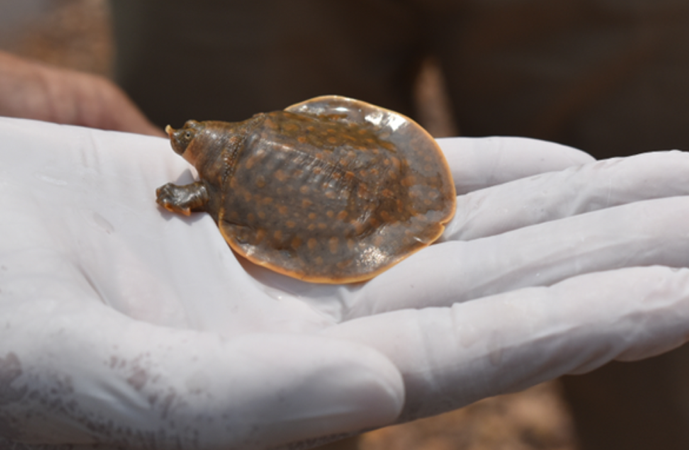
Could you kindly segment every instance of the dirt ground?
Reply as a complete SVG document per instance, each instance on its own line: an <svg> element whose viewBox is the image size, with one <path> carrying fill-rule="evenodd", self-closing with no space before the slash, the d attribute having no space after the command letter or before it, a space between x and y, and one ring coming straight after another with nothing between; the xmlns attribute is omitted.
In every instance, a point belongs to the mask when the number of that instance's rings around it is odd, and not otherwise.
<svg viewBox="0 0 689 450"><path fill-rule="evenodd" d="M412 450L575 450L577 446L571 418L560 395L557 381L534 387L524 392L487 399L453 412L407 424L389 427L322 447L321 450ZM0 19L0 48L49 63L110 76L112 72L113 47L107 5L104 0L0 0L0 10L4 19ZM443 95L442 75L433 61L428 60L420 76L416 94L421 108L420 121L435 136L450 136L459 133L451 121L451 112Z"/></svg>

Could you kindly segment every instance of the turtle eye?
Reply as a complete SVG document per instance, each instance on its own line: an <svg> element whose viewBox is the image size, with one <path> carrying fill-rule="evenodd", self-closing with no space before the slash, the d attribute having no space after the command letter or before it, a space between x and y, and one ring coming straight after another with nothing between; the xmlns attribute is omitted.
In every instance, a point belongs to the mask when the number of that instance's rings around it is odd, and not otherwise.
<svg viewBox="0 0 689 450"><path fill-rule="evenodd" d="M185 128L179 129L173 132L171 139L172 146L175 152L181 155L183 155L186 149L190 143L194 138L196 134L196 130L187 128L185 124Z"/></svg>

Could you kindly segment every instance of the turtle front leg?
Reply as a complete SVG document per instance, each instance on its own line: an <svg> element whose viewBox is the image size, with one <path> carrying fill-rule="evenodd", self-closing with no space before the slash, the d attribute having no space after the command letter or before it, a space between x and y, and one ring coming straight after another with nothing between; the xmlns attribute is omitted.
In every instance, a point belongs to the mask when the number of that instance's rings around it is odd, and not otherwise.
<svg viewBox="0 0 689 450"><path fill-rule="evenodd" d="M209 199L209 195L207 187L202 181L182 186L168 183L156 189L157 203L171 212L183 214L189 216L192 211L205 211Z"/></svg>

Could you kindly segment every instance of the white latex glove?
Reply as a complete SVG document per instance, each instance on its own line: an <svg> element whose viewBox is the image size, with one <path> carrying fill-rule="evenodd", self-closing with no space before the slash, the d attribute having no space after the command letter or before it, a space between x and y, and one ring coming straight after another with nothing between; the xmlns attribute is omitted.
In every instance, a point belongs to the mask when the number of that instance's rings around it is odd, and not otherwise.
<svg viewBox="0 0 689 450"><path fill-rule="evenodd" d="M441 139L460 193L456 215L440 242L416 254L366 284L343 286L305 284L236 259L208 215L176 216L156 207L154 189L167 182L188 183L193 178L189 167L162 139L6 118L0 122L0 448L62 448L36 444L102 444L97 448L196 449L264 449L372 428L454 409L488 396L519 390L563 374L587 372L609 361L644 358L679 346L689 335L689 271L689 233L685 219L689 216L689 154L670 152L599 162L576 150L544 142L513 138Z"/></svg>

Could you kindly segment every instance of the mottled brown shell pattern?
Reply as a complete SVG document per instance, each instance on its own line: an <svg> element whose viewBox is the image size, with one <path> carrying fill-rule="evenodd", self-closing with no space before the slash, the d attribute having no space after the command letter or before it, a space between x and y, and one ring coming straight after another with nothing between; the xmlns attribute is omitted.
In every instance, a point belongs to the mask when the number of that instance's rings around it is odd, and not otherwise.
<svg viewBox="0 0 689 450"><path fill-rule="evenodd" d="M329 283L349 283L369 279L437 239L455 211L455 189L447 164L436 142L418 124L399 114L360 101L334 96L325 96L294 105L285 110L258 115L251 119L251 130L234 150L232 167L224 170L230 173L215 192L222 197L210 203L218 204L217 219L222 234L233 249L253 262L289 276L312 282Z"/></svg>

